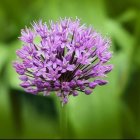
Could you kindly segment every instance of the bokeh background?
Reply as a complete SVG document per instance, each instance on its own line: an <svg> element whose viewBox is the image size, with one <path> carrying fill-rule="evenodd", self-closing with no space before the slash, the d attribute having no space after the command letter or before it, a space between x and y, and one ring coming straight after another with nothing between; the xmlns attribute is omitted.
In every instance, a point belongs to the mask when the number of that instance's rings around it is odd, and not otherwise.
<svg viewBox="0 0 140 140"><path fill-rule="evenodd" d="M111 50L114 51L112 60L109 62L114 64L114 70L110 73L108 75L109 84L105 86L96 88L91 95L88 96L81 93L78 97L71 97L67 107L67 121L68 123L67 138L116 138L120 139L131 138L140 138L140 0L11 0L1 0L0 3L0 138L61 138L60 124L59 122L61 114L59 103L55 96L46 97L40 96L36 96L25 93L19 86L18 76L12 66L12 61L16 59L15 50L21 47L21 42L17 39L20 34L20 30L25 27L25 25L29 26L32 21L40 19L47 22L50 20L56 20L60 17L79 17L83 23L87 23L87 25L93 25L95 29L104 35L110 37L112 41L112 45Z"/></svg>

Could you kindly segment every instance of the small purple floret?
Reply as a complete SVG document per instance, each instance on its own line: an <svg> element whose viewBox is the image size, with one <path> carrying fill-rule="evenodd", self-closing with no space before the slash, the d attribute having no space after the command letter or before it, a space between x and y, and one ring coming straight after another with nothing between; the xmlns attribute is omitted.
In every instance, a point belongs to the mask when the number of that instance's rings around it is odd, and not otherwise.
<svg viewBox="0 0 140 140"><path fill-rule="evenodd" d="M87 89L86 91L85 89L85 94L89 95L90 94L92 93L92 90Z"/></svg>

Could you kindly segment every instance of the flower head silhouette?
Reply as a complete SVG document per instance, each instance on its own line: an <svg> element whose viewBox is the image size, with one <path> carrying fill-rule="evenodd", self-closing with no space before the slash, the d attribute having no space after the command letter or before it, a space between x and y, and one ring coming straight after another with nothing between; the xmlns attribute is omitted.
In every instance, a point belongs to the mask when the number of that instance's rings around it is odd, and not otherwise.
<svg viewBox="0 0 140 140"><path fill-rule="evenodd" d="M44 95L50 95L51 91L56 91L56 94L60 99L63 104L67 103L69 95L77 96L79 91L81 91L88 95L92 93L92 91L95 87L99 85L103 85L107 84L107 81L103 80L107 73L112 70L113 66L105 63L108 62L112 55L112 54L109 50L110 44L110 40L101 36L101 34L97 32L91 27L86 27L86 25L81 25L79 19L73 20L70 18L61 19L55 23L51 21L48 27L46 23L42 23L42 21L34 22L31 29L26 27L25 29L21 31L21 35L20 40L24 43L21 49L17 50L17 54L20 59L13 63L13 65L20 76L19 78L23 82L20 84L25 90L25 91L33 94L37 94L40 92L44 92ZM40 41L36 42L37 37Z"/></svg>

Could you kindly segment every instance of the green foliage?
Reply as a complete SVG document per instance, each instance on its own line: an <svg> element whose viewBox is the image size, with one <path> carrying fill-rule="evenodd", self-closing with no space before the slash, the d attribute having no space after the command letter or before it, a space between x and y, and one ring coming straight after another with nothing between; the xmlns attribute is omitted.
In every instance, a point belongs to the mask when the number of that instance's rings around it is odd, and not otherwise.
<svg viewBox="0 0 140 140"><path fill-rule="evenodd" d="M67 133L67 138L140 138L140 113L139 109L140 105L140 71L140 45L139 41L140 35L140 19L139 14L140 0L119 0L115 1L111 0L72 0L68 1L64 0L13 0L14 1L5 0L0 2L0 50L0 131L0 138L61 138L59 122L61 115L61 107L57 99L54 94L50 97L36 96L30 95L26 93L20 88L18 76L12 66L12 62L16 59L15 51L22 46L21 45L17 38L20 34L20 30L25 27L25 25L29 26L32 21L40 19L47 22L50 20L56 20L60 17L79 17L83 23L87 23L87 25L93 25L96 30L102 32L104 36L110 37L112 41L112 45L111 49L113 52L113 57L110 63L114 63L114 70L108 75L109 85L102 87L97 87L91 95L87 96L82 93L77 97L71 97L67 107L68 135ZM40 40L38 37L36 41Z"/></svg>

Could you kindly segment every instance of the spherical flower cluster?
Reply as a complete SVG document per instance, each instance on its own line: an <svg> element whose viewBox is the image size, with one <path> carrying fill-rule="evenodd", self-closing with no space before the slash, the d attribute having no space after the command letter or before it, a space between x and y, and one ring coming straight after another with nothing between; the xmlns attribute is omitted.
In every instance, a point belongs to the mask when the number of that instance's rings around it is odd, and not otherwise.
<svg viewBox="0 0 140 140"><path fill-rule="evenodd" d="M57 22L50 21L49 27L46 23L42 23L42 21L32 23L32 29L27 27L21 31L21 35L20 40L24 43L21 49L17 50L17 54L20 59L13 64L13 65L20 77L19 77L22 82L20 85L25 89L25 91L33 94L37 94L42 91L45 95L49 95L53 90L59 98L60 97L61 102L64 104L68 102L68 98L70 95L77 96L79 91L83 92L88 95L92 93L92 91L95 87L99 85L103 85L107 84L107 81L103 80L107 73L111 71L113 66L105 63L110 59L112 55L109 50L110 44L110 40L103 37L98 33L91 27L86 27L86 25L81 25L79 19L72 20L71 18L64 18L66 19L61 19Z"/></svg>

